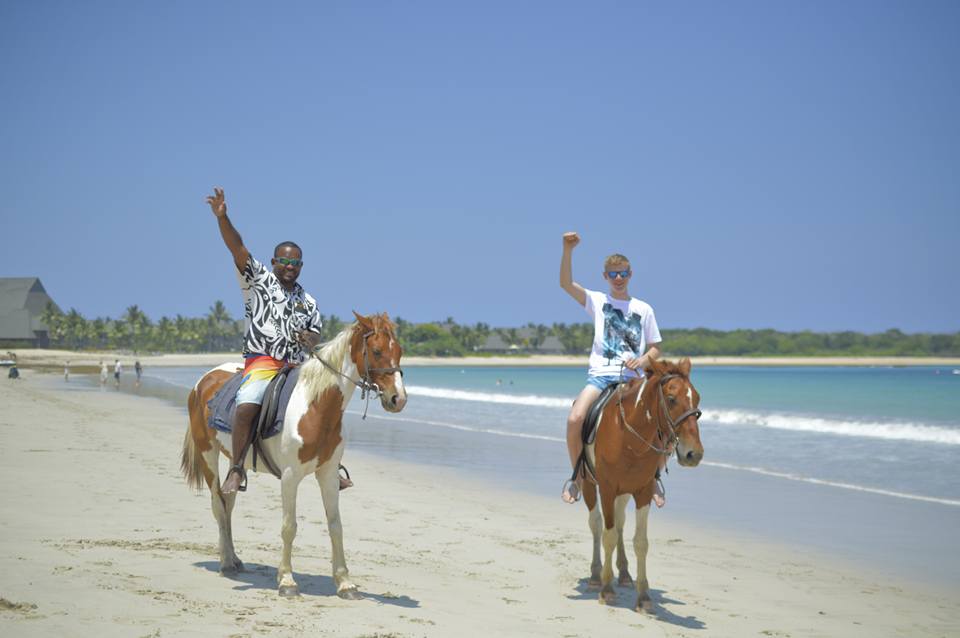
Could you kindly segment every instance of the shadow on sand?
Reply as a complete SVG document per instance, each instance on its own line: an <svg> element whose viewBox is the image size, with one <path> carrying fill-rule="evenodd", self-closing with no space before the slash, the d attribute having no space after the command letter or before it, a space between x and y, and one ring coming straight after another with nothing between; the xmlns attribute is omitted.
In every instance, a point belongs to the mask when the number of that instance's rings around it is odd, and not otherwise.
<svg viewBox="0 0 960 638"><path fill-rule="evenodd" d="M247 563L244 567L244 571L222 575L239 584L234 588L240 591L257 589L277 591L277 571L275 567L254 563ZM336 588L332 577L299 573L295 573L301 596L327 596L336 597ZM419 601L405 596L399 596L388 593L382 594L375 594L360 590L360 595L365 599L374 600L383 604L398 606L406 608L419 608ZM216 574L220 574L220 565L218 561L194 562L195 566Z"/></svg>
<svg viewBox="0 0 960 638"><path fill-rule="evenodd" d="M663 605L682 606L686 603L666 596L663 590L651 589L650 596L653 603L653 611L645 615L662 622L697 630L706 628L706 624L693 616L681 616L668 609ZM608 603L608 607L625 609L635 613L634 608L636 601L636 590L633 586L629 587L617 587L617 597L614 602ZM568 595L567 598L573 600L586 600L598 604L599 590L589 587L589 579L583 578L578 583L576 590L577 594Z"/></svg>

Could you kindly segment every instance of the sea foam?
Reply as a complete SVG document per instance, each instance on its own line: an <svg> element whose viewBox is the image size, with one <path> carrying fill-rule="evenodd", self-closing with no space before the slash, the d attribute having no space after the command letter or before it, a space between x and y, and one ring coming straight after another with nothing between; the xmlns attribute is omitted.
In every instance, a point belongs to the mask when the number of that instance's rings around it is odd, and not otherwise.
<svg viewBox="0 0 960 638"><path fill-rule="evenodd" d="M730 409L705 409L701 419L702 423L764 428L836 435L952 445L960 445L960 427L907 422L847 419L837 417ZM420 386L407 386L409 395L451 400L567 409L572 405L572 398L483 392Z"/></svg>

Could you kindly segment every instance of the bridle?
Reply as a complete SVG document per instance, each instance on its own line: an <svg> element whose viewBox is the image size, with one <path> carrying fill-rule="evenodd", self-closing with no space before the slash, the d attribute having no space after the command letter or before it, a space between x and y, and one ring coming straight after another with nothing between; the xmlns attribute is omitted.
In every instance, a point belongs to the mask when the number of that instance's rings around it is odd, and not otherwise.
<svg viewBox="0 0 960 638"><path fill-rule="evenodd" d="M372 379L372 374L399 372L403 377L403 370L399 367L371 368L368 355L367 340L370 336L375 334L376 330L369 330L362 335L362 354L364 369L364 374L360 380L355 380L335 368L319 356L320 344L313 349L313 356L330 371L349 381L358 387L361 392L361 400L366 401L362 418L366 418L371 396L381 397L383 393L381 389Z"/></svg>
<svg viewBox="0 0 960 638"><path fill-rule="evenodd" d="M691 408L675 419L671 417L664 394L664 385L673 378L682 378L682 374L670 373L664 375L659 379L657 388L660 408L656 436L662 443L663 439L662 421L665 419L670 427L670 433L669 440L661 447L654 445L652 437L649 442L633 428L627 421L623 407L622 396L623 396L622 383L618 386L618 405L623 425L627 430L652 450L665 456L669 456L672 446L679 441L678 429L685 420L692 416L699 420L702 413L698 408ZM638 392L644 391L642 386Z"/></svg>

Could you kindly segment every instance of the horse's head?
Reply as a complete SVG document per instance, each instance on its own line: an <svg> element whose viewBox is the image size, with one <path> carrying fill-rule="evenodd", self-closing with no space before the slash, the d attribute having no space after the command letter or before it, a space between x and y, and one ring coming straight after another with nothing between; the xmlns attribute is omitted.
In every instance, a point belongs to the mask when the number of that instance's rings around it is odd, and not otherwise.
<svg viewBox="0 0 960 638"><path fill-rule="evenodd" d="M354 312L357 322L352 336L351 357L361 377L375 384L380 392L380 400L384 409L390 412L400 412L405 405L407 397L403 382L403 375L400 365L402 349L395 335L395 327L386 313L364 316Z"/></svg>
<svg viewBox="0 0 960 638"><path fill-rule="evenodd" d="M649 383L655 383L657 387L659 407L666 427L671 430L663 433L670 439L676 439L676 453L679 465L692 467L698 465L704 455L703 447L700 440L698 420L700 413L699 406L700 396L690 379L691 362L689 358L685 358L676 363L664 360L655 360L645 370Z"/></svg>

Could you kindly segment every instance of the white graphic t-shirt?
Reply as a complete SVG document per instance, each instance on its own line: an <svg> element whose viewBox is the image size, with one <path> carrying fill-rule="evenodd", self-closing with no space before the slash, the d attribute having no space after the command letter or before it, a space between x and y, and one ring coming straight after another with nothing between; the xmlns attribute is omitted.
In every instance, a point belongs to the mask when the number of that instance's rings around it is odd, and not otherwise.
<svg viewBox="0 0 960 638"><path fill-rule="evenodd" d="M599 291L585 290L586 294L585 310L594 319L594 339L589 361L589 374L597 376L606 375L620 375L622 362L628 358L638 358L643 355L648 344L652 345L662 341L652 307L639 299L619 300ZM623 377L634 377L639 375L635 372L623 367Z"/></svg>
<svg viewBox="0 0 960 638"><path fill-rule="evenodd" d="M309 355L297 340L296 335L303 330L319 333L322 325L316 302L299 284L295 284L294 290L288 292L273 273L251 255L243 271L237 273L244 299L246 327L243 354L266 354L278 360L285 360L294 364L301 364Z"/></svg>

